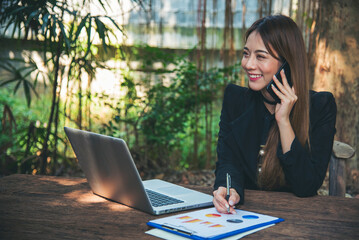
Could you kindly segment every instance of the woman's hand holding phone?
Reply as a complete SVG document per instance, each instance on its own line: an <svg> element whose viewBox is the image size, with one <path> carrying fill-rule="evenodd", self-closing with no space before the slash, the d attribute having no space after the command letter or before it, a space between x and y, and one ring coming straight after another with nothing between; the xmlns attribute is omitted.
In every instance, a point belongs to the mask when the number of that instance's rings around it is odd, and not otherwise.
<svg viewBox="0 0 359 240"><path fill-rule="evenodd" d="M282 148L283 153L290 151L292 143L295 137L295 134L290 122L290 118L289 117L292 109L298 98L295 93L295 89L288 84L287 79L283 70L280 73L282 78L283 84L274 76L273 79L278 88L278 89L273 85L271 86L274 92L279 98L281 102L276 104L275 111L275 118L279 129Z"/></svg>
<svg viewBox="0 0 359 240"><path fill-rule="evenodd" d="M290 113L294 105L297 100L297 96L295 93L295 89L289 85L284 71L283 68L280 72L280 74L282 78L283 84L278 80L276 76L273 76L273 80L278 88L278 90L272 83L271 87L273 91L278 97L280 99L280 103L277 104L275 110L275 117L278 124L282 123L289 122L289 119Z"/></svg>

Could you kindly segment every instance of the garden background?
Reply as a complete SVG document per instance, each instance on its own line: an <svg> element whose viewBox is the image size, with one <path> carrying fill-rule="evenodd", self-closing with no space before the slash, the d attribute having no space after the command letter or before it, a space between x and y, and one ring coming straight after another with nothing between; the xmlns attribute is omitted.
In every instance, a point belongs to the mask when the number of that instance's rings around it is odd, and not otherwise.
<svg viewBox="0 0 359 240"><path fill-rule="evenodd" d="M336 139L359 149L359 52L357 47L359 36L357 16L359 2L354 0L138 0L95 0L91 1L39 0L2 0L0 15L0 120L0 176L16 173L76 176L84 176L63 130L64 125L122 138L128 143L135 162L143 179L156 177L172 181L199 184L212 184L216 157L216 145L221 104L225 86L230 82L246 87L247 79L240 67L244 31L259 17L279 13L292 17L303 31L310 63L311 84L314 90L333 92L338 106ZM352 195L359 193L358 149L355 156L347 162L347 192Z"/></svg>

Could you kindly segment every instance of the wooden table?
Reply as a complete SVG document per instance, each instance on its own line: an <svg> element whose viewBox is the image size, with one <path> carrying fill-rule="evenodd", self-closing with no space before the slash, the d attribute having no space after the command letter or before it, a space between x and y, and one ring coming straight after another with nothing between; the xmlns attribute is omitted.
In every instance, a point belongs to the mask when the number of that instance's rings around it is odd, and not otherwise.
<svg viewBox="0 0 359 240"><path fill-rule="evenodd" d="M0 239L158 239L145 233L149 228L145 222L159 217L150 215L114 202L111 202L92 194L86 179L44 176L20 175L11 175L0 179ZM318 196L307 198L299 198L290 193L255 191L247 190L246 195L246 202L241 208L245 210L271 215L285 219L286 221L248 236L245 239L359 239L359 199L354 199L326 196ZM211 187L190 187L211 194Z"/></svg>

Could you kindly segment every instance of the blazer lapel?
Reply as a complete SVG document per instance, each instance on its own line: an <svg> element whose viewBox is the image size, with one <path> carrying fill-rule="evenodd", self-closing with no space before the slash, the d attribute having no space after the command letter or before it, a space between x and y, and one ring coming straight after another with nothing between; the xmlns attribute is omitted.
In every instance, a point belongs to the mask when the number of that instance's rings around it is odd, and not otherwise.
<svg viewBox="0 0 359 240"><path fill-rule="evenodd" d="M243 166L248 173L248 177L252 178L253 181L256 182L257 168L257 158L259 150L260 141L258 129L261 129L262 122L259 121L260 117L257 116L255 100L239 117L230 123L232 129L232 133L235 140L235 142L231 141L230 145L234 145L231 149L239 149L235 153L239 159L243 159Z"/></svg>

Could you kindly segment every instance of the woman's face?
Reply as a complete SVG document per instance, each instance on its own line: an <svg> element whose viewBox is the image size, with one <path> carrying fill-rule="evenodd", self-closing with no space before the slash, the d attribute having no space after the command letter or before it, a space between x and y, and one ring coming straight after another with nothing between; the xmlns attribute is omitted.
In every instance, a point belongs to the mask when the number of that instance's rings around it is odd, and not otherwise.
<svg viewBox="0 0 359 240"><path fill-rule="evenodd" d="M249 36L245 45L244 50L243 56L241 64L247 75L249 79L249 88L255 91L261 91L265 96L269 96L265 90L265 88L269 83L272 79L274 74L278 71L281 63L276 59L270 55L265 46L260 35L254 30ZM274 51L273 51L276 56L278 54Z"/></svg>

